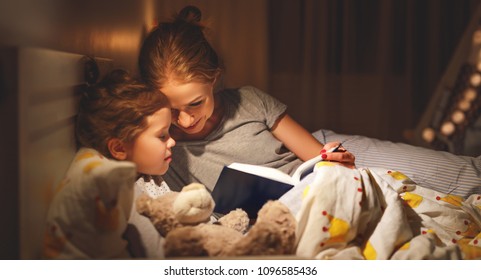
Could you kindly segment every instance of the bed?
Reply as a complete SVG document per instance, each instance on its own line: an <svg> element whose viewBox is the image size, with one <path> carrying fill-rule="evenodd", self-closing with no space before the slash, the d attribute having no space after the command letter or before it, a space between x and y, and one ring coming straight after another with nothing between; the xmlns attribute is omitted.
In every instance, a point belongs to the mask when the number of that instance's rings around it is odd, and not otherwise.
<svg viewBox="0 0 481 280"><path fill-rule="evenodd" d="M84 55L39 48L19 47L4 47L2 51L2 65L10 68L5 70L11 79L13 94L17 99L15 103L11 104L14 111L12 118L13 125L18 121L18 136L13 136L18 142L18 151L12 149L15 158L12 162L18 162L18 177L19 209L18 222L19 244L19 258L24 259L38 259L41 255L41 245L43 241L45 226L45 217L56 188L60 185L67 169L76 152L76 145L73 132L77 98L76 93L77 87L85 84L89 78L107 72L112 66L112 61L104 58L95 58L97 68L92 73L91 63L92 59Z"/></svg>
<svg viewBox="0 0 481 280"><path fill-rule="evenodd" d="M342 141L344 146L356 155L356 162L359 168L355 170L338 170L338 181L327 184L317 179L315 186L311 183L312 189L322 190L336 185L339 189L335 196L328 199L317 194L326 192L314 191L305 196L306 180L281 200L290 206L299 219L299 241L303 248L318 248L314 251L302 249L297 256L285 257L318 258L402 258L479 258L479 230L481 226L479 212L479 195L481 191L481 157L465 157L407 145L352 135L341 135L329 130L318 130L314 134L321 142ZM45 221L50 204L57 190L65 184L64 178L68 167L73 161L77 150L73 132L73 121L75 114L76 88L88 82L90 76L101 75L113 67L112 61L105 58L87 58L83 55L36 48L16 48L16 67L18 67L19 127L20 259L43 259L42 249L45 239L45 234L50 228L46 226ZM415 217L407 199L399 199L408 192L436 205L438 212L462 216L460 228L438 239L433 228L424 223L417 228L406 217ZM356 216L343 217L351 231L342 233L348 236L335 245L326 241L327 235L316 235L318 239L305 236L317 230L322 233L330 233L325 224L308 221L304 218L320 215L318 220L330 222L347 213L357 213ZM376 214L366 218L366 209L360 212L352 207L360 202L332 203L344 199L339 193L350 194L352 200L360 194L371 207L377 207ZM412 246L425 246L435 244L439 250L430 251L423 255L394 253L412 240ZM393 241L383 241L385 236L376 237L376 241L369 239L380 225L379 231L391 231L392 224L403 225L401 229L412 228L410 233L400 230ZM129 195L123 194L123 217L128 217ZM324 166L310 176L325 178L325 169L338 167ZM452 196L451 201L437 200L444 193ZM460 243L472 247L468 253L458 248ZM337 253L331 254L319 249L321 244L330 244L327 251ZM449 244L450 250L445 249L447 240L453 240L453 233L457 244ZM313 204L327 208L316 213L316 208L306 207ZM363 180L347 183L341 180L355 177ZM426 240L414 241L414 237L421 236L431 236ZM97 64L92 73L92 65L85 62L94 60ZM396 181L393 172L402 172ZM354 241L361 245L355 250L352 245ZM131 166L121 166L127 170L132 170ZM469 226L469 235L455 234L467 232ZM359 235L361 227L365 236ZM350 249L340 251L343 246ZM122 258L126 255L118 254Z"/></svg>
<svg viewBox="0 0 481 280"><path fill-rule="evenodd" d="M365 168L349 169L330 162L319 162L313 172L279 200L290 207L298 222L296 255L300 257L321 259L481 259L481 194L471 194L467 198L423 187L398 170L383 168Z"/></svg>

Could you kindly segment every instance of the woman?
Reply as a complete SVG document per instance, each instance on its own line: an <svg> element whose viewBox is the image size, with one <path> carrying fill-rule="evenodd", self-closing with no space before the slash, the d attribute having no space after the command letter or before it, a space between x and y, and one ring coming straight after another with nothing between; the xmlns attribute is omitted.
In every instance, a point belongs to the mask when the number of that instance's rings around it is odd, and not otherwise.
<svg viewBox="0 0 481 280"><path fill-rule="evenodd" d="M224 165L234 162L239 162L262 165L277 168L287 173L291 172L304 161L321 153L326 160L336 161L353 168L356 154L357 167L381 166L399 170L426 187L465 196L481 192L481 158L461 157L446 153L442 153L408 145L402 145L360 137L349 137L326 131L318 131L314 137L286 114L286 106L270 96L253 87L217 90L223 68L216 53L204 36L200 10L192 5L183 9L172 22L161 22L148 36L142 46L139 59L139 65L142 76L148 84L166 95L172 108L173 119L172 134L178 145L173 149L173 161L170 169L165 178L171 188L178 189L195 180L212 189ZM334 153L325 152L337 145L341 141L345 147Z"/></svg>

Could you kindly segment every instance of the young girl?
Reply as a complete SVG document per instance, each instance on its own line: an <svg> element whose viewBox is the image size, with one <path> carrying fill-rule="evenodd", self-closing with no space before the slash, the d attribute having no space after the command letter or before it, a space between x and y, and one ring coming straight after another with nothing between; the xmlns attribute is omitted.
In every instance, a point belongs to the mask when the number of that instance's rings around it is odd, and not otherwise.
<svg viewBox="0 0 481 280"><path fill-rule="evenodd" d="M121 70L115 70L96 85L91 87L81 96L76 128L76 136L79 143L83 147L95 149L107 158L130 161L136 164L138 176L134 189L134 199L143 192L155 198L171 190L161 177L168 169L172 159L172 148L175 144L169 133L171 118L171 111L164 96L149 90L143 85L130 78L126 72ZM132 211L129 222L134 227L134 231L127 231L127 238L130 244L131 254L135 257L162 257L162 244L160 236L147 218L139 215L136 211Z"/></svg>
<svg viewBox="0 0 481 280"><path fill-rule="evenodd" d="M121 70L115 70L95 86L82 95L77 118L76 135L77 139L83 147L92 148L98 151L106 157L118 160L127 160L135 163L139 174L138 186L142 185L143 191L154 197L158 196L171 190L160 176L166 172L172 159L171 147L175 146L175 142L170 136L169 130L171 121L170 109L167 105L165 97L149 90L143 85L130 78L127 73Z"/></svg>
<svg viewBox="0 0 481 280"><path fill-rule="evenodd" d="M286 114L286 106L270 96L253 87L218 90L223 70L217 54L204 36L200 10L192 6L183 8L172 22L161 22L148 36L142 46L139 58L139 66L141 75L149 85L166 95L172 108L172 124L171 133L178 142L174 150L174 161L165 177L170 186L176 190L193 181L201 182L209 188L213 187L224 165L234 162L241 162L275 167L289 174L304 161L322 153L327 160L336 161L349 166L354 167L354 155L344 149L336 153L324 153L341 141L356 157L356 166L361 167L381 166L399 170L426 187L439 191L464 196L481 192L481 158L464 157L414 146L358 136L339 135L329 131L321 130L315 133L315 138Z"/></svg>
<svg viewBox="0 0 481 280"><path fill-rule="evenodd" d="M178 146L174 150L174 159L172 167L165 177L171 187L177 190L188 183L194 181L199 182L212 189L224 165L234 162L242 162L273 167L289 173L296 169L302 162L322 153L327 160L337 161L350 166L354 166L354 156L343 148L334 154L325 152L339 143L329 143L325 147L308 132L286 114L286 106L268 95L253 87L218 91L214 93L222 72L219 58L204 36L203 28L200 24L201 12L196 7L188 6L182 10L173 22L161 23L149 35L142 46L139 61L141 74L147 83L167 96L172 110L172 124L171 133L178 142Z"/></svg>

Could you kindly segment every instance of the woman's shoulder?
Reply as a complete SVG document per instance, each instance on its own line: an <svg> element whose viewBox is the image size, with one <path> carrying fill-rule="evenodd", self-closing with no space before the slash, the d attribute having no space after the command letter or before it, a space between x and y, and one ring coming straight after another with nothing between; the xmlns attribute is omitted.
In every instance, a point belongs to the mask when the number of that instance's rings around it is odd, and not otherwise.
<svg viewBox="0 0 481 280"><path fill-rule="evenodd" d="M240 93L240 94L249 95L266 95L266 93L260 89L256 87L250 85L246 85L246 86L241 87L238 89Z"/></svg>
<svg viewBox="0 0 481 280"><path fill-rule="evenodd" d="M267 94L258 88L250 85L240 87L236 88L228 88L221 91L223 96L229 97L248 102L253 100L264 99Z"/></svg>
<svg viewBox="0 0 481 280"><path fill-rule="evenodd" d="M262 90L258 88L253 86L248 85L241 87L224 91L225 93L221 99L226 100L226 103L231 103L236 105L236 107L243 106L251 107L256 108L263 111L267 111L271 114L275 112L284 112L287 106L276 98L266 93Z"/></svg>
<svg viewBox="0 0 481 280"><path fill-rule="evenodd" d="M234 92L239 94L258 93L260 92L265 94L262 90L254 86L250 85L247 85L239 87L223 88L220 92L226 93L230 93Z"/></svg>

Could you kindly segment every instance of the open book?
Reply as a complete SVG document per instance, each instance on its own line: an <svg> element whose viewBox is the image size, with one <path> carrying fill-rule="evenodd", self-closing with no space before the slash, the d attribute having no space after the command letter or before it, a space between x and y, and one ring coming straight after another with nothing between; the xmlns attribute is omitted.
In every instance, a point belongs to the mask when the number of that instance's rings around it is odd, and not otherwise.
<svg viewBox="0 0 481 280"><path fill-rule="evenodd" d="M216 204L214 212L224 214L236 209L240 208L247 212L250 218L255 219L260 208L269 200L274 200L279 199L282 195L288 191L304 177L312 172L316 163L323 160L321 154L301 164L295 171L292 176L274 168L248 164L238 163L233 163L224 167L215 185L212 195Z"/></svg>

